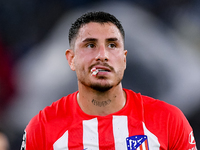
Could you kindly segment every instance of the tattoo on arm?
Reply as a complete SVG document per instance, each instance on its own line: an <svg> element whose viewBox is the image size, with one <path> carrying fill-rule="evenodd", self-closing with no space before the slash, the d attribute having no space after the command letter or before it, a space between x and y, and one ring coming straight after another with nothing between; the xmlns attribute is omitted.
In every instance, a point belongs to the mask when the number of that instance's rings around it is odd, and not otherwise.
<svg viewBox="0 0 200 150"><path fill-rule="evenodd" d="M109 104L110 104L111 100L110 99L105 101L98 101L93 99L92 102L95 106L104 107Z"/></svg>

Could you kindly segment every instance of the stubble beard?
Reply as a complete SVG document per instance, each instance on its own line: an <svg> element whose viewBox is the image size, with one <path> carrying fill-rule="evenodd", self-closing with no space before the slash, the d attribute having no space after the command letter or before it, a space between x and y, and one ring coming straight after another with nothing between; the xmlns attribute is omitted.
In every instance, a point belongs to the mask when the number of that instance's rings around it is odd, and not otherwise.
<svg viewBox="0 0 200 150"><path fill-rule="evenodd" d="M113 72L117 73L115 74L119 74L118 75L113 83L109 83L109 80L106 84L106 82L107 78L105 77L100 77L97 75L98 76L94 78L98 78L100 80L96 82L93 82L89 79L87 79L85 78L86 74L79 76L78 81L83 85L97 91L101 92L105 92L113 88L114 87L118 86L121 82L123 77L123 73L121 72L116 72L113 70L115 69L109 66ZM90 71L93 66L92 65L89 69L89 71ZM100 81L101 79L102 81L102 82ZM105 83L103 83L104 81Z"/></svg>
<svg viewBox="0 0 200 150"><path fill-rule="evenodd" d="M122 79L120 78L119 77L115 85L115 83L112 84L110 83L104 83L104 84L99 82L97 83L93 82L95 83L88 83L84 80L80 80L79 78L79 82L85 86L86 86L94 90L101 92L105 92L111 89L115 86L119 85L120 84ZM103 77L101 80L105 80L107 79L103 79ZM103 82L105 81L101 81Z"/></svg>
<svg viewBox="0 0 200 150"><path fill-rule="evenodd" d="M91 84L90 87L91 88L97 91L101 92L105 92L109 90L114 86L109 84L103 85L97 83L95 84Z"/></svg>

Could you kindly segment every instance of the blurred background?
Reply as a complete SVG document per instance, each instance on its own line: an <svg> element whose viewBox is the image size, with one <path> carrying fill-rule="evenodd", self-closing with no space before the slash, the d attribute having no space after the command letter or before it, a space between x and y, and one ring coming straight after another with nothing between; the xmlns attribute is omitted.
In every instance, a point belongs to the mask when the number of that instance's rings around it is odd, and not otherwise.
<svg viewBox="0 0 200 150"><path fill-rule="evenodd" d="M103 10L115 15L121 22L124 27L126 35L125 44L125 48L128 50L127 67L123 81L123 87L134 90L136 92L156 98L177 106L182 110L193 128L198 148L200 148L200 43L200 0L114 0L103 1L97 0L45 0L41 1L37 0L0 0L0 131L7 136L11 150L19 150L21 146L23 131L30 120L34 116L42 109L46 106L66 95L77 90L77 84L75 72L71 71L65 58L65 50L69 48L68 39L68 31L71 24L78 17L85 12Z"/></svg>

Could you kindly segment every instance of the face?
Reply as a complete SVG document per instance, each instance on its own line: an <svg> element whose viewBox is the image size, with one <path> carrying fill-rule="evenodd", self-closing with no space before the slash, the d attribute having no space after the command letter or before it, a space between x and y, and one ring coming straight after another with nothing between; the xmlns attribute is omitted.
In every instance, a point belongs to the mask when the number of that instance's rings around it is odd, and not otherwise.
<svg viewBox="0 0 200 150"><path fill-rule="evenodd" d="M72 70L76 71L77 76L78 80L78 84L92 88L99 91L105 91L111 88L120 84L123 77L124 71L126 67L126 56L127 52L124 48L124 44L122 36L118 28L114 24L110 23L106 23L102 24L93 22L87 24L80 28L78 35L74 43L73 50L69 50L65 53ZM99 70L100 70L96 76L92 76L91 71L94 67Z"/></svg>

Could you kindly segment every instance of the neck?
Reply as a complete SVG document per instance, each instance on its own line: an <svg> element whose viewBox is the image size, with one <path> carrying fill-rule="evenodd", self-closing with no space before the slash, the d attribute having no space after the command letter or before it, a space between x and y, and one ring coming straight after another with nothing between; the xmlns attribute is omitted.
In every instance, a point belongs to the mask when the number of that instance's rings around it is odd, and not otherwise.
<svg viewBox="0 0 200 150"><path fill-rule="evenodd" d="M86 114L92 115L105 116L118 111L122 109L124 106L126 102L126 95L122 88L121 82L118 86L114 87L107 91L103 92L97 91L88 87L80 87L79 85L79 92L77 96L77 100L80 107Z"/></svg>

